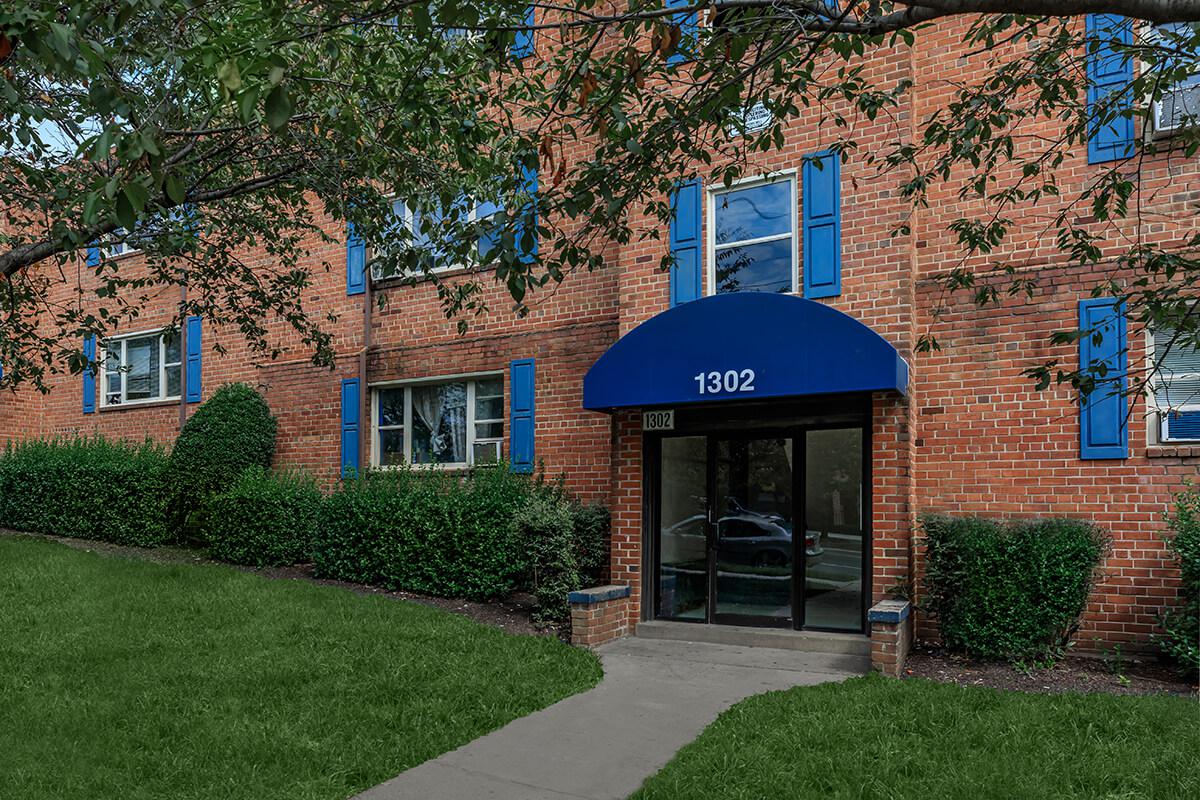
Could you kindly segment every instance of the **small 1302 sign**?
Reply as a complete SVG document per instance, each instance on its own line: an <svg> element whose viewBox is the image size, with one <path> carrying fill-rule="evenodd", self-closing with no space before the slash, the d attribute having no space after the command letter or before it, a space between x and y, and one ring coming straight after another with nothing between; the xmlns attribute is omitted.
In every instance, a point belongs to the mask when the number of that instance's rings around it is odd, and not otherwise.
<svg viewBox="0 0 1200 800"><path fill-rule="evenodd" d="M751 393L755 391L755 370L747 368L722 371L715 371L702 372L692 378L697 382L699 395L727 393Z"/></svg>
<svg viewBox="0 0 1200 800"><path fill-rule="evenodd" d="M666 410L643 411L643 431L670 431L674 430L674 409Z"/></svg>

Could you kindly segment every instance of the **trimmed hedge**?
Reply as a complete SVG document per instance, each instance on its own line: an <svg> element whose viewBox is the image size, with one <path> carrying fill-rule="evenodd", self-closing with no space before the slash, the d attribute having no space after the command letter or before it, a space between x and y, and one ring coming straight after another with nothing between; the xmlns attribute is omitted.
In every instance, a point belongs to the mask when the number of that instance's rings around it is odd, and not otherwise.
<svg viewBox="0 0 1200 800"><path fill-rule="evenodd" d="M1002 522L988 519L929 516L921 520L927 538L926 599L922 607L938 620L943 641L948 648L984 658L1022 659L1050 655L1066 644L1077 628L1099 564L1107 548L1107 538L1097 527L1085 522L1063 519Z"/></svg>
<svg viewBox="0 0 1200 800"><path fill-rule="evenodd" d="M164 449L148 440L141 444L114 442L98 437L67 440L34 440L8 445L0 459L0 526L18 530L101 540L127 545L150 546L161 544L168 538L164 476L167 459Z"/></svg>
<svg viewBox="0 0 1200 800"><path fill-rule="evenodd" d="M401 468L345 480L324 502L313 553L314 571L318 576L438 595L482 600L505 596L520 587L528 569L528 556L514 520L518 511L538 489L536 482L503 468L478 469L465 476L418 468Z"/></svg>
<svg viewBox="0 0 1200 800"><path fill-rule="evenodd" d="M277 423L263 397L251 386L239 383L224 385L187 420L171 451L166 477L169 494L170 523L175 534L182 538L203 540L204 522L197 517L208 498L229 488L248 467L256 466L266 469L270 467L276 444Z"/></svg>
<svg viewBox="0 0 1200 800"><path fill-rule="evenodd" d="M1155 637L1162 651L1177 664L1183 673L1195 679L1200 675L1200 494L1193 488L1175 495L1175 514L1169 518L1169 526L1172 532L1168 547L1175 557L1181 574L1180 603L1177 607L1165 610L1159 621L1164 633Z"/></svg>
<svg viewBox="0 0 1200 800"><path fill-rule="evenodd" d="M260 567L289 565L309 560L322 500L321 493L312 477L299 473L271 473L258 466L246 469L228 490L209 499L206 505L206 536L212 557L226 562Z"/></svg>

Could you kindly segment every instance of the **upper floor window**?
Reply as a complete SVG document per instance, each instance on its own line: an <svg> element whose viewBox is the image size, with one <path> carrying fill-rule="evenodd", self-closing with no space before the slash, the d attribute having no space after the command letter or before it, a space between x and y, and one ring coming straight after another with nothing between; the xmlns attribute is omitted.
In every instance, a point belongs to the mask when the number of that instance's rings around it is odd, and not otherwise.
<svg viewBox="0 0 1200 800"><path fill-rule="evenodd" d="M709 223L712 246L710 250L710 286L712 292L756 291L786 293L796 291L798 279L796 229L796 182L794 177L782 177L771 180L738 185L728 190L718 190L711 193Z"/></svg>
<svg viewBox="0 0 1200 800"><path fill-rule="evenodd" d="M448 210L422 211L411 207L402 199L392 200L392 212L396 228L408 234L408 246L427 254L430 259L429 271L442 272L471 266L455 260L452 254L444 252L431 238L429 228L443 224L449 217L453 217L456 224L463 225L490 218L502 209L497 205L489 202L476 202L464 196ZM485 262L495 245L487 237L481 236L472 250L477 262ZM384 272L383 267L377 264L370 271L374 281L403 276Z"/></svg>
<svg viewBox="0 0 1200 800"><path fill-rule="evenodd" d="M1189 52L1196 33L1192 23L1181 22L1154 26L1148 36L1153 44L1175 51L1181 51L1178 56L1172 53L1164 58L1161 64L1165 69L1183 74L1168 87L1164 87L1161 97L1153 105L1154 131L1165 134L1175 131L1186 125L1194 125L1200 118L1200 71L1195 68L1197 62L1195 54Z"/></svg>
<svg viewBox="0 0 1200 800"><path fill-rule="evenodd" d="M497 462L500 458L504 432L503 385L501 376L488 376L470 379L380 387L374 392L374 412L373 463L378 466L391 466L405 463L459 467Z"/></svg>
<svg viewBox="0 0 1200 800"><path fill-rule="evenodd" d="M103 343L103 355L101 359L100 384L103 388L102 406L114 406L133 403L176 399L180 398L182 378L180 339L177 331L142 333L106 339Z"/></svg>
<svg viewBox="0 0 1200 800"><path fill-rule="evenodd" d="M1151 399L1155 410L1158 427L1158 439L1163 442L1200 441L1200 351L1177 341L1174 330L1162 330L1153 332L1152 339L1156 371L1150 382Z"/></svg>

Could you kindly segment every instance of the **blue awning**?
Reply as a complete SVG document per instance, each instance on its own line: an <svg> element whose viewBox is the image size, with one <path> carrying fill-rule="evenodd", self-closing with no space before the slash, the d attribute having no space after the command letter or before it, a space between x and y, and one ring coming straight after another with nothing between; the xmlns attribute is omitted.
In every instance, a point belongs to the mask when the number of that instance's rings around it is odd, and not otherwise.
<svg viewBox="0 0 1200 800"><path fill-rule="evenodd" d="M584 408L600 411L634 407L669 406L693 403L875 391L906 392L909 369L894 347L867 326L828 305L794 296L749 292L716 295L681 304L644 322L612 345L589 370L584 379Z"/></svg>

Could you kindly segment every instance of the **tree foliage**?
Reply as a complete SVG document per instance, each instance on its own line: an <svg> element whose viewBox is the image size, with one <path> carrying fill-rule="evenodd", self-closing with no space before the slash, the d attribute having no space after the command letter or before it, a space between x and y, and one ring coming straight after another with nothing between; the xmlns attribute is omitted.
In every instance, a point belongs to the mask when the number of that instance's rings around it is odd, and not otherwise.
<svg viewBox="0 0 1200 800"><path fill-rule="evenodd" d="M493 279L506 286L518 314L571 272L605 267L606 244L660 238L670 219L668 196L676 182L699 172L707 181L730 183L784 146L786 125L798 118L819 118L835 154L895 176L914 216L947 191L970 210L945 218L962 258L940 278L947 293L966 292L982 306L1041 290L1010 246L1032 224L1065 264L1115 267L1094 292L1124 299L1134 325L1174 326L1179 346L1200 345L1200 316L1194 313L1200 239L1189 227L1173 240L1144 236L1142 169L1157 156L1192 159L1200 141L1193 124L1162 143L1147 137L1131 157L1099 167L1082 188L1068 170L1095 127L1126 116L1146 131L1150 105L1112 101L1120 97L1155 98L1197 69L1200 35L1188 24L1155 34L1138 21L1131 44L1114 44L1107 32L1088 38L1082 15L1105 12L1153 23L1200 21L1200 0L927 0L910 4L875 0L730 0L534 3L492 0L282 2L129 0L120 4L34 2L0 12L0 101L5 205L0 248L0 353L6 384L43 383L48 369L87 369L78 341L129 319L163 286L186 286L178 314L201 314L239 328L253 347L269 356L279 349L270 324L283 319L324 364L331 358L328 318L305 307L314 269L305 254L328 216L350 222L371 247L374 268L385 274L436 282L446 311L463 325L487 309L482 287ZM902 52L947 29L975 70L927 115L894 128L891 140L863 139L867 124L905 113L914 83L871 68L871 56ZM135 274L105 256L98 265L100 307L54 287L77 285L87 244L125 240L145 250L149 269ZM1102 47L1139 64L1130 87L1089 104L1085 60ZM1098 377L1048 360L1028 370L1039 386L1068 381L1086 393ZM436 258L478 267L475 276L446 282L430 271ZM396 225L390 206L396 196L417 211L415 232ZM761 103L774 121L763 130L746 130L744 110ZM467 212L465 196L507 209L483 220ZM1061 329L1047 333L1063 344L1090 332ZM534 53L517 58L513 43L533 36ZM533 195L521 174L537 166L540 186ZM911 217L895 225L895 236L911 235ZM535 229L541 242L536 258L526 255ZM1032 207L1044 212L1033 224L1021 213ZM481 259L479 237L497 243ZM927 333L919 348L939 346Z"/></svg>

